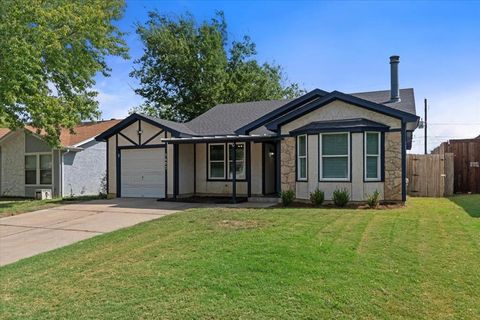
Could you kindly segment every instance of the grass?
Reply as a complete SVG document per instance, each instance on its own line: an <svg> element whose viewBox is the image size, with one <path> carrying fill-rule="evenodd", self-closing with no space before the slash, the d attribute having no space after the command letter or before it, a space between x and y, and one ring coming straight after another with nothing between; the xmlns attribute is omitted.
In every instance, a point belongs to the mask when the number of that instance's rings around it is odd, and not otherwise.
<svg viewBox="0 0 480 320"><path fill-rule="evenodd" d="M3 217L10 216L22 213L45 209L57 206L62 204L69 203L77 201L84 201L98 199L103 197L100 196L81 196L77 197L56 198L44 200L39 200L24 198L9 198L11 197L1 198L0 196L0 218Z"/></svg>
<svg viewBox="0 0 480 320"><path fill-rule="evenodd" d="M372 318L475 319L480 313L480 218L470 213L480 210L480 195L448 199L410 198L406 207L387 210L318 209L196 209L100 236L0 268L0 308L4 318L57 319L63 318L90 319L104 318L221 319Z"/></svg>

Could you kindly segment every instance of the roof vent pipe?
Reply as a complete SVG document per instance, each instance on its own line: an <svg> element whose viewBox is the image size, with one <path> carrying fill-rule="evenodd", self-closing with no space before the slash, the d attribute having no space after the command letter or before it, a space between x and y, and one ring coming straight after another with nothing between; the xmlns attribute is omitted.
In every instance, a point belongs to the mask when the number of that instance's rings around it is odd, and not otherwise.
<svg viewBox="0 0 480 320"><path fill-rule="evenodd" d="M399 85L398 72L399 56L391 56L390 58L391 74L391 97L390 101L393 102L399 102L400 100Z"/></svg>

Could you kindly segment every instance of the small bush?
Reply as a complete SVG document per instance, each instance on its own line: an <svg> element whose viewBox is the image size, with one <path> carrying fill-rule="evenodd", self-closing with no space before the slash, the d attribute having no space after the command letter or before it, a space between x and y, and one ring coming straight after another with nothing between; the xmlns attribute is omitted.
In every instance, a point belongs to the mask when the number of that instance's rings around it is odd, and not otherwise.
<svg viewBox="0 0 480 320"><path fill-rule="evenodd" d="M367 204L370 208L374 208L378 207L379 203L379 197L380 193L376 190L375 191L373 194L367 196Z"/></svg>
<svg viewBox="0 0 480 320"><path fill-rule="evenodd" d="M287 191L282 191L280 195L281 195L281 200L284 207L286 207L292 204L295 197L295 192L292 190L285 190Z"/></svg>
<svg viewBox="0 0 480 320"><path fill-rule="evenodd" d="M310 193L310 199L311 203L315 206L321 206L324 201L324 192L317 188L313 191L315 192Z"/></svg>
<svg viewBox="0 0 480 320"><path fill-rule="evenodd" d="M335 205L339 207L343 207L349 202L350 198L349 192L345 189L336 189L333 193L333 201Z"/></svg>

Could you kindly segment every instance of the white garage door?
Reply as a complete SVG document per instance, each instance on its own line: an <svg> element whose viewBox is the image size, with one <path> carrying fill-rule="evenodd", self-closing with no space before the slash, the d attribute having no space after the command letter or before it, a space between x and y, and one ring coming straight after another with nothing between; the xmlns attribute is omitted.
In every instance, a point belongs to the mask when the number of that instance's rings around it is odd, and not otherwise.
<svg viewBox="0 0 480 320"><path fill-rule="evenodd" d="M138 197L165 198L165 148L154 148L152 149L123 149L121 152L121 197Z"/></svg>

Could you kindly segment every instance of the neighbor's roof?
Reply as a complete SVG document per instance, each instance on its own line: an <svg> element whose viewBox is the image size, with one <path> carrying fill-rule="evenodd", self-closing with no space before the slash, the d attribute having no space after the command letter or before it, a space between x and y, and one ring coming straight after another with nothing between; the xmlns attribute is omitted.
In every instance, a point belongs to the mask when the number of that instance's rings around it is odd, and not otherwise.
<svg viewBox="0 0 480 320"><path fill-rule="evenodd" d="M121 121L122 120L113 119L109 120L96 122L85 122L78 125L73 128L73 133L71 133L69 129L62 129L60 136L60 145L64 147L72 146L77 145L82 142L92 139L97 135L102 132L108 129ZM7 128L0 128L0 139L7 135L11 130ZM36 128L29 126L25 126L25 129L33 133L38 134ZM45 133L41 131L39 134L40 136Z"/></svg>

